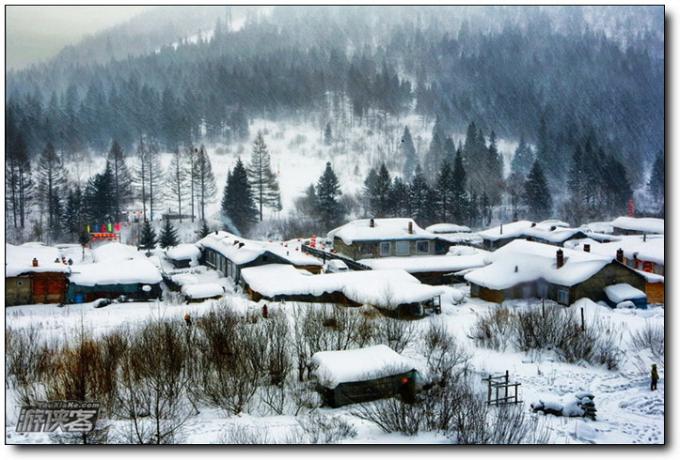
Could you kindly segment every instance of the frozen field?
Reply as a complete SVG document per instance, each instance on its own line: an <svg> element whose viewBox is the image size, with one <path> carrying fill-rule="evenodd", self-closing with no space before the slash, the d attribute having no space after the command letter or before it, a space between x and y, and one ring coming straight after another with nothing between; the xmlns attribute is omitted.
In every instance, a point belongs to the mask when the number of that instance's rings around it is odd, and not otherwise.
<svg viewBox="0 0 680 460"><path fill-rule="evenodd" d="M649 369L653 358L630 350L630 333L643 327L646 321L664 325L664 307L652 306L647 310L613 310L582 299L570 308L584 308L586 325L598 319L609 325L609 332L615 335L624 353L619 371L610 371L598 366L558 362L551 352L529 354L509 351L504 352L477 347L469 335L475 320L495 305L475 299L467 299L459 305L443 305L443 315L425 318L416 323L421 334L431 321L443 321L446 327L471 354L472 378L479 381L479 392L485 392L480 379L489 374L499 374L509 370L511 380L521 383L520 396L527 411L530 403L540 399L552 401L567 400L577 392L586 391L593 393L598 412L597 422L581 418L560 418L548 415L537 417L537 421L548 429L551 443L634 443L651 444L664 442L664 370L660 365L661 378L656 393L649 390ZM65 341L83 326L97 336L120 327L135 327L149 318L159 318L180 321L187 310L196 319L212 308L213 301L192 304L148 303L113 304L96 310L91 304L72 305L61 308L51 305L11 307L6 310L6 326L15 330L35 326L39 328L41 341ZM309 414L295 417L291 415L271 416L256 407L239 416L226 416L221 410L203 407L199 414L190 418L184 429L184 443L258 442L296 442L301 424L309 423ZM431 443L448 442L443 435L436 433L420 433L414 437L384 433L375 425L351 415L352 405L337 409L321 408L319 412L340 417L355 426L358 436L340 442L363 443ZM46 435L19 435L14 432L18 414L14 391L7 390L7 442L50 442ZM260 312L261 305L249 301L241 295L229 295L232 307L244 311ZM412 341L403 354L418 360L420 341ZM293 304L269 303L270 309L288 311ZM522 309L524 302L518 301L507 306ZM460 289L467 293L465 285L458 285Z"/></svg>

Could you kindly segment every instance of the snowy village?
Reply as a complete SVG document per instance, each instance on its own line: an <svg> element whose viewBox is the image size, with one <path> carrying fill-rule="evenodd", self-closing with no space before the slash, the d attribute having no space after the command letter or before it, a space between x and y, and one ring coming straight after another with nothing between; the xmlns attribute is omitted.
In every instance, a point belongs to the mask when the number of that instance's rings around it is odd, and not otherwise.
<svg viewBox="0 0 680 460"><path fill-rule="evenodd" d="M414 19L397 8L370 34L362 30L387 9L334 8L195 7L180 30L161 29L125 58L103 44L124 43L140 23L171 21L173 7L156 7L94 35L39 65L14 69L7 73L5 227L6 444L664 444L665 164L663 137L663 8L619 8L617 26L643 24L626 49L614 34L599 35L608 15L594 7L574 16L556 7L480 11L459 7L463 19L441 20L449 9L426 8ZM559 55L578 60L583 43L600 40L589 52L593 78L606 78L614 110L574 80L546 81L547 92L561 90L574 117L529 82L504 84L491 98L488 83L471 77L487 57L500 60L499 66L529 75L535 66L514 46L534 42L523 33L531 26L546 40L564 43ZM88 429L35 415L61 402L85 402L96 408ZM415 58L417 47L457 51L454 58ZM592 63L602 59L628 59L629 68L617 74ZM629 85L636 85L640 105L616 104L630 95ZM312 33L319 46L303 49L299 37ZM516 102L520 96L541 108L534 111ZM453 81L445 73L461 65ZM533 60L545 58L537 45ZM629 121L611 128L612 119Z"/></svg>

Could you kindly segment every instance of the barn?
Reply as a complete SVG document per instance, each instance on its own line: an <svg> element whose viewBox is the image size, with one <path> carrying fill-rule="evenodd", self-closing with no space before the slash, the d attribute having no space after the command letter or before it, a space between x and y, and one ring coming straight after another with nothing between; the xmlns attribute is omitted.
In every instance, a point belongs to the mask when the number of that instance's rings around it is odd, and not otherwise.
<svg viewBox="0 0 680 460"><path fill-rule="evenodd" d="M626 283L639 290L645 290L645 278L616 259L583 251L557 248L553 246L524 240L515 240L490 255L491 264L466 274L465 278L470 284L470 295L489 301L499 303L507 299L530 298L534 297L550 299L564 305L569 305L580 298L587 297L594 301L607 300L605 287L620 283Z"/></svg>
<svg viewBox="0 0 680 460"><path fill-rule="evenodd" d="M315 275L288 265L274 264L265 266L245 268L242 273L245 288L251 300L258 301L262 299L277 301L291 301L321 303L336 303L350 306L371 305L391 315L420 317L430 311L438 312L440 308L440 296L444 292L443 288L422 284L414 277L402 270L375 270L333 273Z"/></svg>
<svg viewBox="0 0 680 460"><path fill-rule="evenodd" d="M207 236L196 243L201 253L199 261L204 264L233 279L236 284L241 283L241 273L244 268L253 267L271 264L287 264L314 273L319 273L323 265L321 261L314 257L303 253L297 248L289 248L283 243L272 243L245 239L224 231L217 231Z"/></svg>
<svg viewBox="0 0 680 460"><path fill-rule="evenodd" d="M321 395L324 403L334 408L351 404L398 396L407 401L414 400L417 389L418 374L412 362L385 345L377 345L360 349L333 351L323 351L315 353L311 359L312 377L316 380L317 390Z"/></svg>
<svg viewBox="0 0 680 460"><path fill-rule="evenodd" d="M445 254L452 243L418 226L412 218L382 218L380 219L371 219L355 220L335 229L328 233L328 239L332 241L335 252L342 254L356 260L369 258L422 256L440 254Z"/></svg>
<svg viewBox="0 0 680 460"><path fill-rule="evenodd" d="M40 243L28 243L20 246L6 244L6 261L5 302L6 306L30 304L62 304L65 300L68 284L68 274L70 270L70 266L61 262L60 254L57 248L47 246Z"/></svg>

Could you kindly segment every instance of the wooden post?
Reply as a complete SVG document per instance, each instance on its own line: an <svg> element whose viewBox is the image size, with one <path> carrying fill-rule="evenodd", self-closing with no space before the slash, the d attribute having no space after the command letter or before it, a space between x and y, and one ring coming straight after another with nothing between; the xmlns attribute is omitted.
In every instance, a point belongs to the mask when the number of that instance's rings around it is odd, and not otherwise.
<svg viewBox="0 0 680 460"><path fill-rule="evenodd" d="M545 318L545 298L542 298L542 317Z"/></svg>
<svg viewBox="0 0 680 460"><path fill-rule="evenodd" d="M492 377L493 376L489 375L488 386L488 394L487 403L490 404L491 402L492 384Z"/></svg>
<svg viewBox="0 0 680 460"><path fill-rule="evenodd" d="M508 392L509 376L509 372L510 371L506 370L505 375L505 403L508 403Z"/></svg>
<svg viewBox="0 0 680 460"><path fill-rule="evenodd" d="M582 306L580 310L581 320L581 327L582 331L585 331L585 326L584 313L584 309Z"/></svg>

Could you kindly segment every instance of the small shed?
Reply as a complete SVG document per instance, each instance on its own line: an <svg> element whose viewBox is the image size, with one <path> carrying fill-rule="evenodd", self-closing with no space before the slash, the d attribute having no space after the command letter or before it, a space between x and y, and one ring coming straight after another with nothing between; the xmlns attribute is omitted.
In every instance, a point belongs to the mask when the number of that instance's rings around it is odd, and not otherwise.
<svg viewBox="0 0 680 460"><path fill-rule="evenodd" d="M180 244L168 249L166 252L166 257L175 268L188 268L197 264L200 257L200 250L195 244Z"/></svg>
<svg viewBox="0 0 680 460"><path fill-rule="evenodd" d="M316 381L318 390L326 404L332 407L338 407L351 404L398 396L410 401L415 398L418 374L412 362L385 345L378 345L359 349L335 351L324 351L315 353L311 359L312 376Z"/></svg>
<svg viewBox="0 0 680 460"><path fill-rule="evenodd" d="M626 283L620 283L605 287L604 290L607 298L606 301L611 307L615 307L624 302L631 302L636 308L645 309L647 308L647 295L642 291Z"/></svg>

